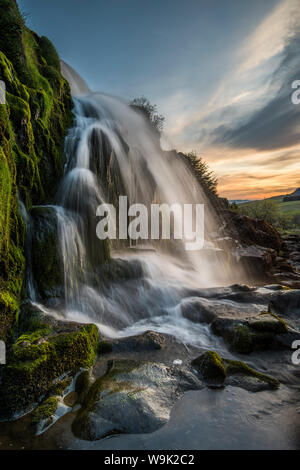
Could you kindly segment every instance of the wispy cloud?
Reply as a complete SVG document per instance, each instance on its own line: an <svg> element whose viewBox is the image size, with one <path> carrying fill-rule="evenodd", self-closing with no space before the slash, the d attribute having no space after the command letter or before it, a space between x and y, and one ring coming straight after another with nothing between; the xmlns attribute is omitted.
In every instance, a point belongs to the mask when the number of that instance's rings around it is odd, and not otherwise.
<svg viewBox="0 0 300 470"><path fill-rule="evenodd" d="M194 149L205 156L220 177L220 187L222 194L227 194L231 187L234 192L240 190L243 195L247 193L264 195L279 190L283 181L280 174L280 169L285 176L284 187L290 186L292 190L298 182L293 173L297 170L300 175L299 155L300 133L300 106L295 106L291 101L292 90L291 85L295 79L300 79L300 9L298 0L283 0L258 26L233 53L232 66L230 73L225 74L214 93L208 97L201 107L190 112L182 113L179 119L173 121L168 133L178 145L187 149ZM260 184L255 189L253 182L265 181L265 194ZM271 167L275 172L272 177L268 174ZM227 173L231 165L231 178ZM270 178L277 182L271 185ZM242 184L236 186L239 178ZM240 171L243 167L247 172Z"/></svg>

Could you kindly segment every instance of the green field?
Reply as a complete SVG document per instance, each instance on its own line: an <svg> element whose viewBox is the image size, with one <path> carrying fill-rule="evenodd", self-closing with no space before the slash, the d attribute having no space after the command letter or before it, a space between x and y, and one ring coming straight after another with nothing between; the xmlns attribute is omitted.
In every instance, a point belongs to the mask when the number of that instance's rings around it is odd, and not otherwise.
<svg viewBox="0 0 300 470"><path fill-rule="evenodd" d="M265 201L268 202L272 202L275 206L275 211L272 210L270 214L265 219L274 225L283 233L295 233L300 234L300 201L282 202L285 196L281 195L262 200L258 200L240 204L238 206L238 212L254 217L265 218L265 217L254 214L256 213L255 207L256 207Z"/></svg>
<svg viewBox="0 0 300 470"><path fill-rule="evenodd" d="M280 213L291 215L291 216L298 215L300 216L300 201L283 202L283 200L285 196L277 196L269 199L272 200L278 204L280 209Z"/></svg>
<svg viewBox="0 0 300 470"><path fill-rule="evenodd" d="M283 202L283 200L285 196L276 196L266 199L269 200L276 202L278 205L281 213L291 215L291 216L298 215L300 216L300 201ZM250 201L252 202L242 203L241 206L246 207L250 206L258 202L259 201Z"/></svg>

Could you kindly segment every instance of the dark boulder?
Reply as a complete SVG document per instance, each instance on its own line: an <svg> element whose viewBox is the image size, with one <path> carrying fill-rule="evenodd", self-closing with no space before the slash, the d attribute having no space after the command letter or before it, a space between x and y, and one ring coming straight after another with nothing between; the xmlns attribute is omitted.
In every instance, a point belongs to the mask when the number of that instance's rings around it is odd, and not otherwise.
<svg viewBox="0 0 300 470"><path fill-rule="evenodd" d="M244 362L226 359L221 357L219 354L214 351L207 351L192 361L192 365L199 373L208 386L222 386L229 385L243 388L246 390L254 392L271 389L277 389L280 385L278 381L274 378L256 371Z"/></svg>
<svg viewBox="0 0 300 470"><path fill-rule="evenodd" d="M277 251L282 248L283 242L279 233L272 225L261 219L253 219L247 216L236 213L232 211L225 211L224 215L226 222L226 229L227 236L230 236L235 239L238 239L243 246L253 245L257 245L268 248L271 248Z"/></svg>
<svg viewBox="0 0 300 470"><path fill-rule="evenodd" d="M284 347L279 336L288 333L288 327L284 321L276 315L266 312L262 312L261 314L243 319L227 318L225 317L216 319L211 326L213 333L224 338L225 341L229 344L231 349L240 353L250 353L255 350L261 350L276 349Z"/></svg>

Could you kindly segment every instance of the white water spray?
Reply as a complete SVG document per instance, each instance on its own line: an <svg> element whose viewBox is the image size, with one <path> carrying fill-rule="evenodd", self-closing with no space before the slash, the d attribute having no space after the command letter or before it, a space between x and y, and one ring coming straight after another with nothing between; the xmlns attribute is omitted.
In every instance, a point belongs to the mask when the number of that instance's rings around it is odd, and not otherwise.
<svg viewBox="0 0 300 470"><path fill-rule="evenodd" d="M158 137L142 114L136 111L122 100L105 94L90 93L87 87L69 67L67 71L62 65L63 72L68 79L75 94L84 96L74 97L74 124L66 139L65 148L65 175L61 183L54 208L57 216L59 238L64 272L66 316L71 319L97 323L106 336L122 336L151 329L172 333L187 340L189 336L199 336L197 341L206 346L209 342L209 332L206 326L188 326L189 321L181 316L181 303L191 289L229 284L233 279L225 262L218 257L219 253L209 240L210 233L217 228L218 222L215 213L195 177L175 152L165 152L161 149ZM112 264L112 270L117 270L119 274L106 281L108 266L102 266L103 254L103 243L96 236L96 210L99 204L114 203L121 194L126 195L130 204L141 203L147 206L153 203L205 204L206 247L198 252L189 252L184 250L183 244L161 241L155 244L155 250L143 250L141 245L133 254L128 245L117 244L113 246L112 257L121 259Z"/></svg>

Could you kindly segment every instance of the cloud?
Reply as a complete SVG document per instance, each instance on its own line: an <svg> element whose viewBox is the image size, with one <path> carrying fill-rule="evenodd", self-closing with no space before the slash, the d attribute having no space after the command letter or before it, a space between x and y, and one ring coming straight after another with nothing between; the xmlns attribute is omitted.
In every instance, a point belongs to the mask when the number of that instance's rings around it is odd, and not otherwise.
<svg viewBox="0 0 300 470"><path fill-rule="evenodd" d="M213 146L226 146L234 148L249 148L261 150L284 148L294 145L300 141L299 127L300 121L300 106L293 105L291 101L292 90L291 85L294 80L300 78L300 9L297 0L283 0L273 11L256 29L233 54L232 66L230 72L225 75L215 91L199 109L189 115L183 114L172 131L183 144L189 143L193 147L201 151Z"/></svg>
<svg viewBox="0 0 300 470"><path fill-rule="evenodd" d="M213 144L223 144L240 148L251 148L263 150L282 148L295 145L300 142L300 109L291 102L291 96L293 91L291 87L294 80L299 79L300 69L300 27L293 32L293 36L288 38L288 42L281 53L282 59L279 65L273 74L272 81L280 83L280 87L276 95L265 103L248 117L244 117L245 123L231 127L223 125L216 128L211 136Z"/></svg>

